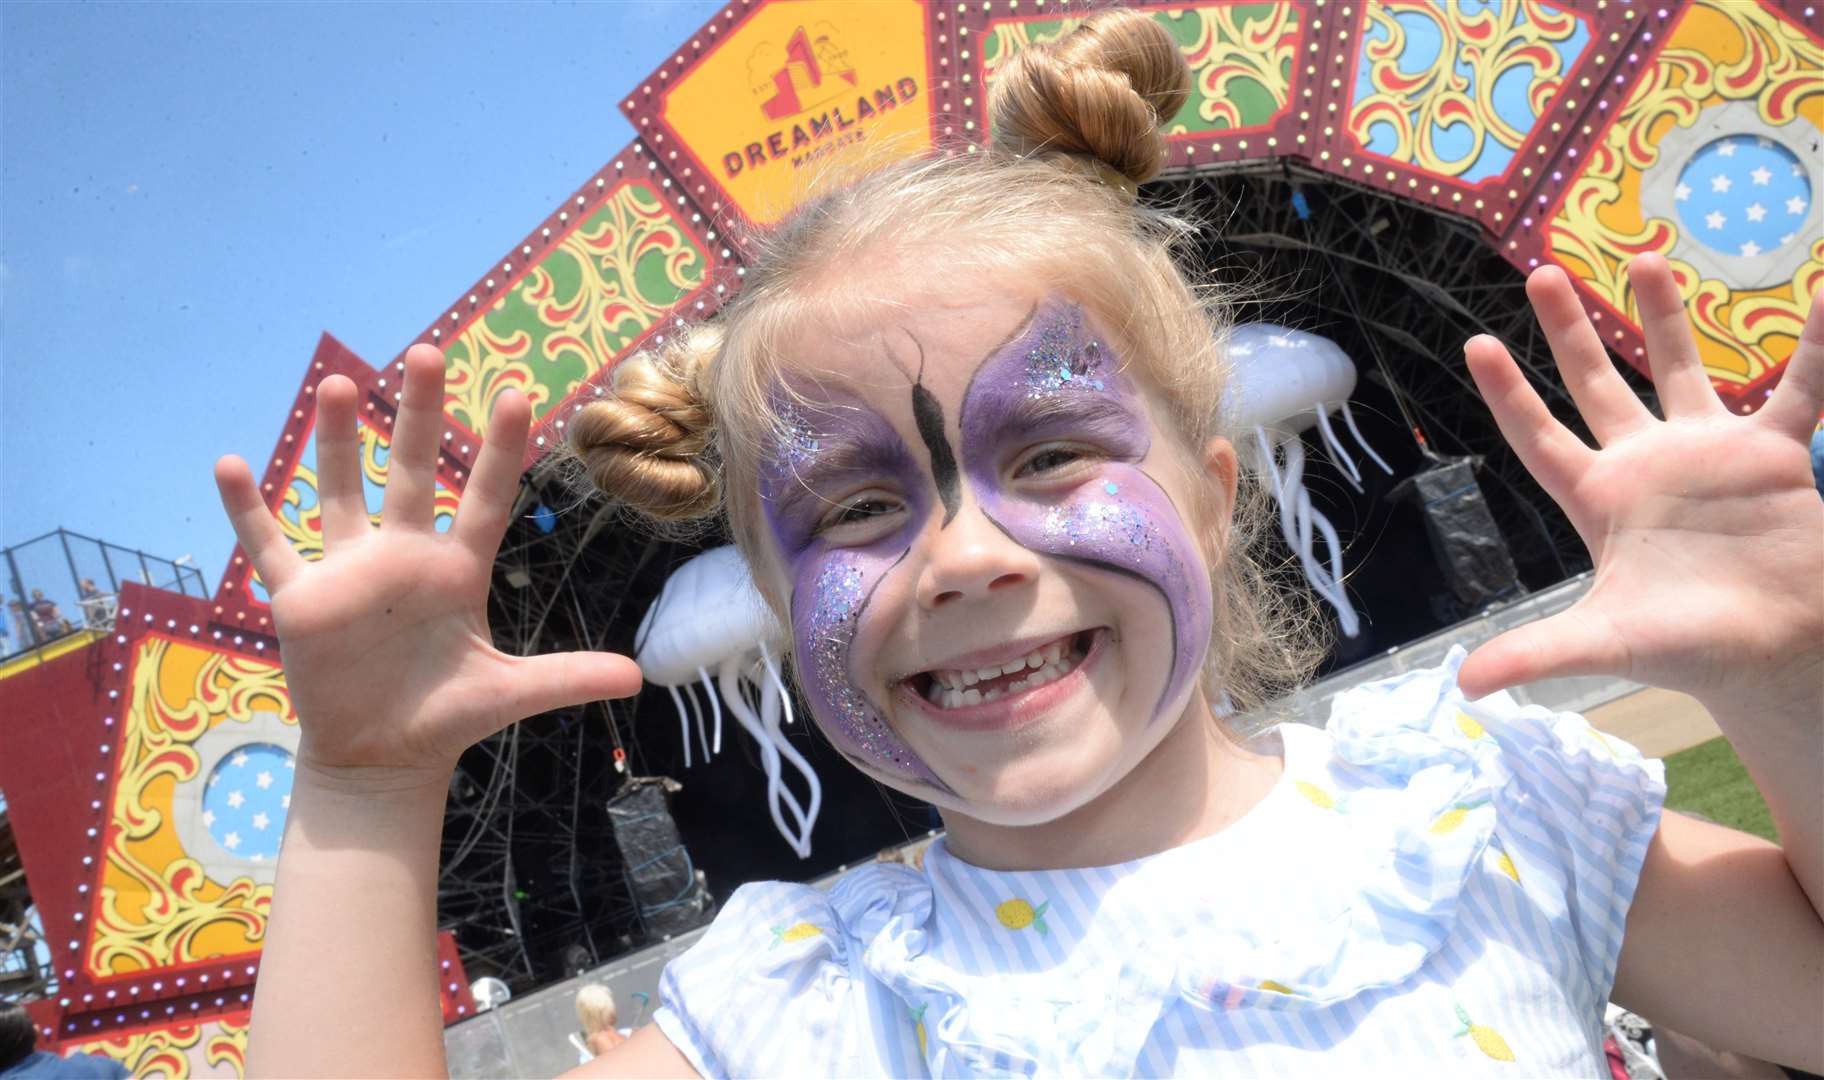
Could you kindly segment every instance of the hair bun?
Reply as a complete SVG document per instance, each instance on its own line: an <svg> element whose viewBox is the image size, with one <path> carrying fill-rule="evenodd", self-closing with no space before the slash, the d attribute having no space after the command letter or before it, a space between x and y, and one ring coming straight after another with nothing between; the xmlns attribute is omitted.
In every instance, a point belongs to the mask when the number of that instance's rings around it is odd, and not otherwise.
<svg viewBox="0 0 1824 1080"><path fill-rule="evenodd" d="M713 412L700 391L700 375L721 348L721 328L704 325L678 332L660 353L641 352L622 361L613 372L613 396L592 403L576 414L570 425L570 448L596 487L613 498L659 520L680 521L713 513L721 503L720 467L714 456L715 426Z"/></svg>
<svg viewBox="0 0 1824 1080"><path fill-rule="evenodd" d="M1159 127L1182 107L1190 94L1190 69L1171 34L1148 15L1128 9L1107 9L1088 16L1076 29L1055 42L1023 49L1010 59L991 88L989 110L997 147L1022 156L1067 156L1099 162L1136 185L1157 175L1165 161L1165 143Z"/></svg>

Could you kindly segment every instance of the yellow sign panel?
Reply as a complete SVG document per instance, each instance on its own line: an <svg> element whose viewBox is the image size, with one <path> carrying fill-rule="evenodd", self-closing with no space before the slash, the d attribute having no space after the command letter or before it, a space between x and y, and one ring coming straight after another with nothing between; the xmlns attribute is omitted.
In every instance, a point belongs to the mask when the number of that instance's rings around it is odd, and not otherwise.
<svg viewBox="0 0 1824 1080"><path fill-rule="evenodd" d="M778 0L762 7L674 84L663 105L663 118L751 221L770 224L785 215L813 172L835 157L869 149L896 154L915 154L930 146L931 118L926 12L919 0Z"/></svg>

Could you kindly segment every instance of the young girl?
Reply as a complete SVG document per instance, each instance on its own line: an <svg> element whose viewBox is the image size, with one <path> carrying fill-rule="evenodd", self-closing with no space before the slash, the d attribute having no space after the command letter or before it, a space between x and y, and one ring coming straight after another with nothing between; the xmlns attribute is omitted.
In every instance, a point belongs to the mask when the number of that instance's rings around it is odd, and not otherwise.
<svg viewBox="0 0 1824 1080"><path fill-rule="evenodd" d="M922 866L863 866L828 891L774 882L740 888L696 947L666 971L655 1023L577 1075L1370 1074L1600 1075L1602 1007L1609 998L1715 1045L1814 1069L1823 1068L1824 815L1817 785L1824 700L1824 507L1812 486L1804 443L1824 401L1824 317L1816 304L1781 387L1754 417L1726 415L1706 381L1668 264L1641 258L1630 269L1666 419L1652 417L1617 376L1563 273L1541 269L1527 288L1569 389L1602 448L1588 448L1552 418L1498 342L1473 338L1465 358L1502 431L1593 550L1597 583L1574 608L1444 664L1344 694L1322 730L1297 724L1244 743L1213 702L1246 712L1304 670L1299 639L1249 561L1235 454L1222 432L1220 313L1196 299L1169 257L1170 234L1131 199L1162 159L1157 121L1182 102L1188 75L1172 41L1148 18L1113 10L1053 48L1021 52L994 87L995 152L893 165L808 201L777 233L726 316L618 369L618 396L578 418L576 449L605 491L665 518L725 512L791 650L799 686L822 732L857 769L940 808L948 830ZM318 390L325 559L308 567L287 546L240 461L217 467L225 505L268 588L302 735L294 798L255 1007L252 1073L429 1075L443 1071L432 954L437 844L447 780L462 749L519 717L637 690L629 660L599 653L512 658L492 649L483 611L491 563L513 501L529 416L522 397L502 397L451 533L430 527L443 361L423 345L410 351L380 528L369 528L360 491L353 384L332 376ZM1661 812L1661 768L1573 716L1517 707L1500 688L1548 676L1602 673L1688 691L1710 708L1769 800L1786 847Z"/></svg>

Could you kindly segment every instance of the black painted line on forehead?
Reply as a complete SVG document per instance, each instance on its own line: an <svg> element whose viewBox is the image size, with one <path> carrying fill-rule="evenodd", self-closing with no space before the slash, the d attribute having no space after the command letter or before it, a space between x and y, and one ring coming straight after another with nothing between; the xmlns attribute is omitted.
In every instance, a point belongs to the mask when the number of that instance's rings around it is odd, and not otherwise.
<svg viewBox="0 0 1824 1080"><path fill-rule="evenodd" d="M1036 302L1019 323L1007 336L984 355L972 373L965 389L962 407L959 411L959 425L962 421L961 413L966 413L975 394L976 383L983 371L991 362L1000 357L1010 345L1028 333L1040 310L1044 305L1044 299Z"/></svg>
<svg viewBox="0 0 1824 1080"><path fill-rule="evenodd" d="M908 332L919 354L919 366L911 390L911 405L916 428L930 455L932 476L945 511L942 527L947 527L955 517L960 503L960 479L956 459L948 440L942 404L922 384L925 356L921 343Z"/></svg>
<svg viewBox="0 0 1824 1080"><path fill-rule="evenodd" d="M1176 680L1177 675L1179 628L1171 597L1162 584L1130 568L1095 558L1041 550L1034 548L1018 538L1002 523L985 511L983 516L1012 542L1042 555L1127 577L1150 586L1159 593L1165 604L1166 615L1171 635L1172 666L1154 712L1155 718L1159 716Z"/></svg>

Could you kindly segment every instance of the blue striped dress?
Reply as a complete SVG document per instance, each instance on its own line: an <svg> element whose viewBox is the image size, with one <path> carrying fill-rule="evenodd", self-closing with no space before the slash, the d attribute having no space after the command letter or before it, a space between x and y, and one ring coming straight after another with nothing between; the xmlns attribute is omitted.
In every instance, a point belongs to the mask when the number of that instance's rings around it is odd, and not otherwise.
<svg viewBox="0 0 1824 1080"><path fill-rule="evenodd" d="M1627 911L1664 796L1663 769L1621 741L1598 734L1579 716L1517 705L1504 694L1466 704L1456 686L1459 649L1442 666L1359 687L1336 698L1326 728L1283 725L1284 774L1263 801L1222 833L1112 867L1024 872L980 870L933 844L922 868L870 864L843 877L829 893L798 884L758 883L737 890L702 940L665 970L656 1022L703 1076L1035 1076L1296 1075L1605 1076L1600 1019L1613 982Z"/></svg>

